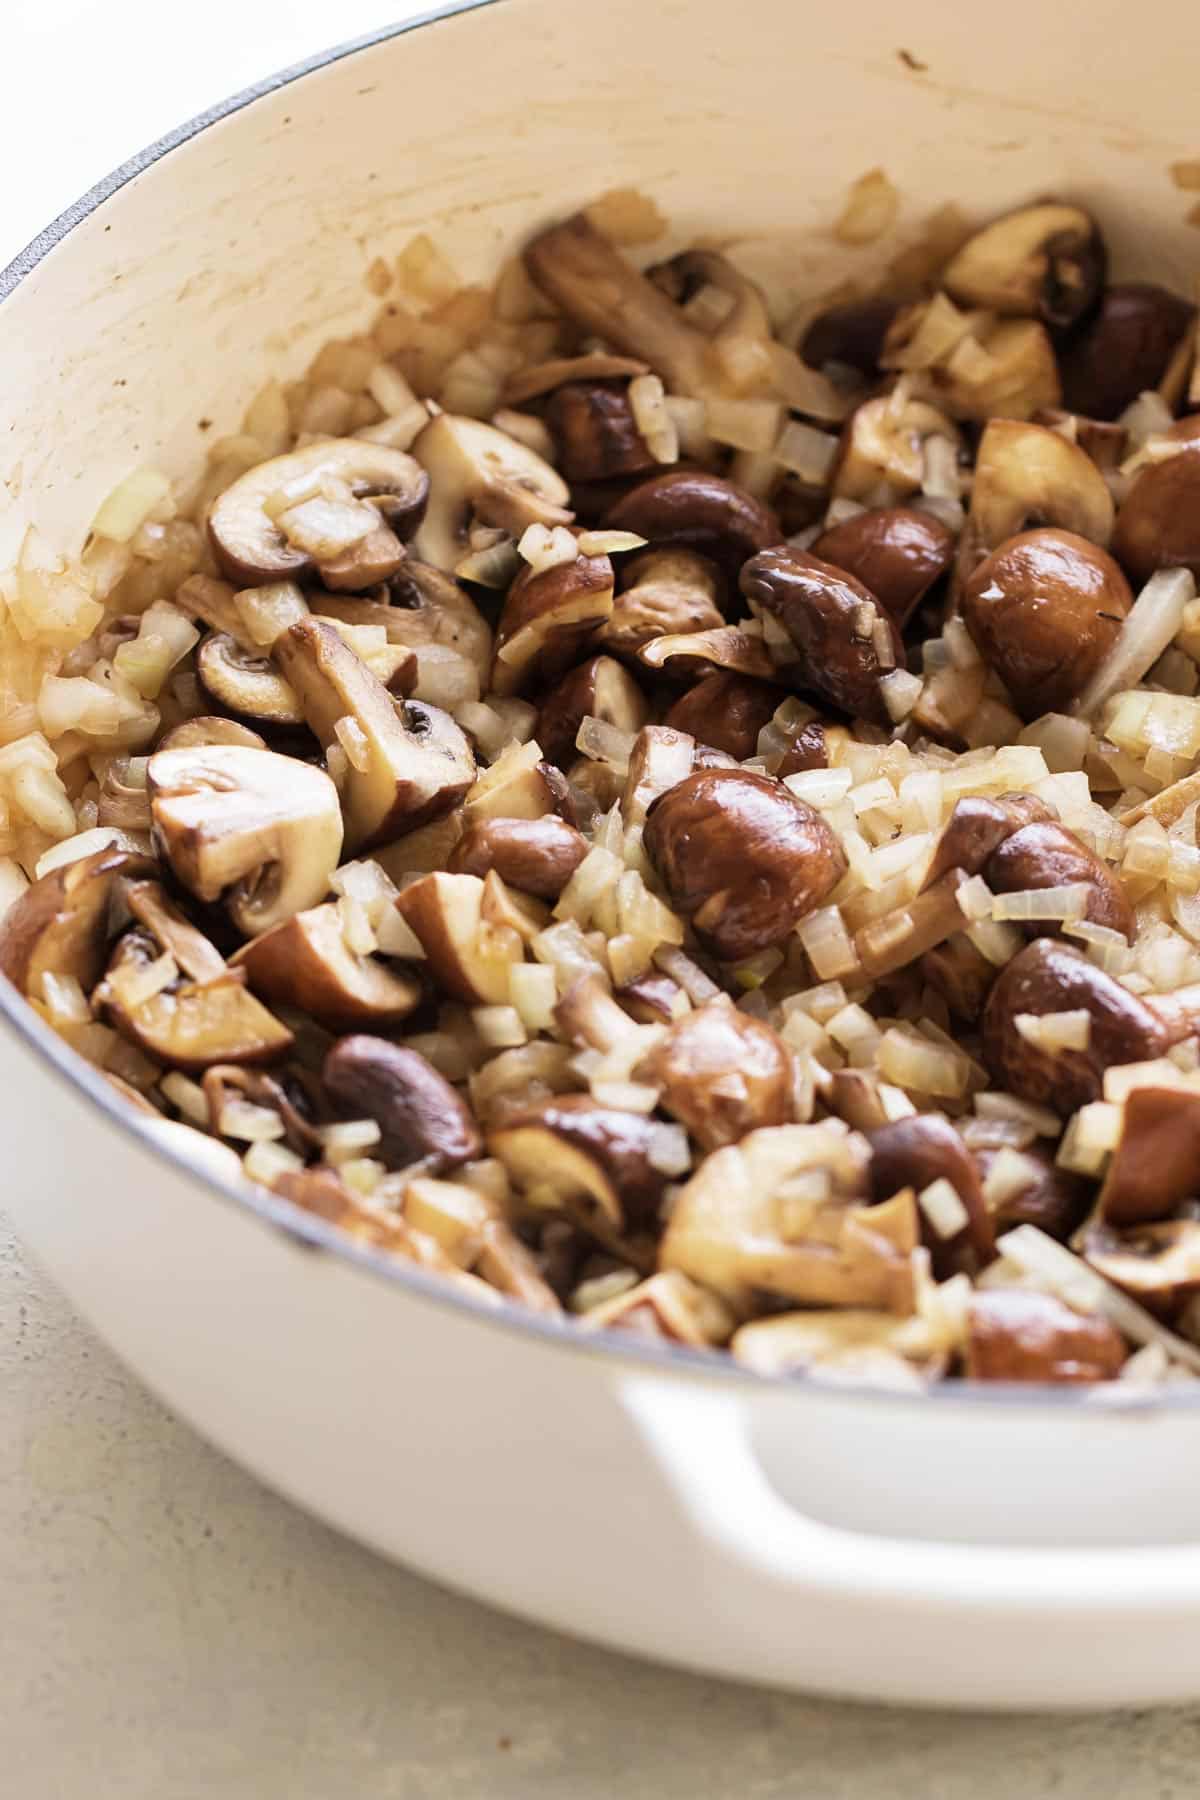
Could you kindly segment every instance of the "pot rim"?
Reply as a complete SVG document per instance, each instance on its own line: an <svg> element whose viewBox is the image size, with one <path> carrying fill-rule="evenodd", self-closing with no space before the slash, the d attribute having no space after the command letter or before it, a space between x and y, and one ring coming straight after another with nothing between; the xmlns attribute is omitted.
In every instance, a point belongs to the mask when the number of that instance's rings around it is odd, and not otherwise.
<svg viewBox="0 0 1200 1800"><path fill-rule="evenodd" d="M53 1032L6 979L0 978L0 1028L45 1065L55 1079L83 1094L122 1134L137 1140L143 1150L207 1192L250 1213L304 1249L326 1251L421 1300L461 1314L474 1323L521 1335L555 1349L604 1359L614 1366L703 1377L755 1391L780 1391L882 1406L1061 1409L1097 1415L1087 1387L942 1382L914 1393L851 1383L833 1385L810 1376L765 1376L749 1369L729 1357L606 1331L586 1332L574 1320L546 1318L514 1304L495 1309L482 1307L433 1274L364 1244L264 1187L222 1180L158 1139L140 1114L127 1106L107 1080ZM501 0L450 0L423 13L338 44L265 77L199 113L134 154L69 205L0 271L0 305L67 236L133 179L202 132L266 96L349 57L417 30L505 2ZM1194 1411L1200 1404L1200 1383L1186 1383L1139 1391L1119 1412Z"/></svg>

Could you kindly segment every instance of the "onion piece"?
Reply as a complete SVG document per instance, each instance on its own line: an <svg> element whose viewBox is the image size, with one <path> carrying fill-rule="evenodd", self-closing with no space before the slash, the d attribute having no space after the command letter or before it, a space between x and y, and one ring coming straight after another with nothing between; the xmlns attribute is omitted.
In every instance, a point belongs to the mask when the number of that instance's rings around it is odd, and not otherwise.
<svg viewBox="0 0 1200 1800"><path fill-rule="evenodd" d="M1136 685L1168 647L1181 627L1186 606L1196 598L1196 580L1189 568L1159 569L1141 590L1112 647L1073 709L1077 716L1090 717L1113 694Z"/></svg>

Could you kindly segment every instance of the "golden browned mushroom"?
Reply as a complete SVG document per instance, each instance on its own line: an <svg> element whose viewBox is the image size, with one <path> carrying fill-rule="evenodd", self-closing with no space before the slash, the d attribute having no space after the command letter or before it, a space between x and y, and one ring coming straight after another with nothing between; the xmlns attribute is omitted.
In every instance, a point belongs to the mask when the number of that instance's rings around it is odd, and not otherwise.
<svg viewBox="0 0 1200 1800"><path fill-rule="evenodd" d="M639 1067L638 1078L661 1088L660 1106L684 1126L705 1151L738 1142L753 1129L788 1124L794 1116L791 1058L782 1040L768 1025L737 1010L730 1001L720 1000L694 1010L672 1025L668 1035Z"/></svg>
<svg viewBox="0 0 1200 1800"><path fill-rule="evenodd" d="M1147 282L1109 285L1101 295L1096 313L1062 350L1060 360L1065 402L1070 409L1096 420L1114 420L1144 391L1156 388L1195 316L1196 308L1164 288Z"/></svg>
<svg viewBox="0 0 1200 1800"><path fill-rule="evenodd" d="M595 642L610 654L632 658L649 641L664 636L718 629L725 623L718 601L722 587L720 573L708 559L686 548L650 549L627 562L611 614L597 632Z"/></svg>
<svg viewBox="0 0 1200 1800"><path fill-rule="evenodd" d="M944 268L941 282L953 298L963 304L1005 314L1038 318L1053 328L1063 330L1077 323L1092 308L1102 286L1107 260L1103 241L1091 216L1079 207L1047 201L1006 214L973 235Z"/></svg>
<svg viewBox="0 0 1200 1800"><path fill-rule="evenodd" d="M194 621L198 620L213 630L230 636L252 654L258 647L249 633L247 624L235 602L235 588L231 583L202 574L188 576L175 592L173 604Z"/></svg>
<svg viewBox="0 0 1200 1800"><path fill-rule="evenodd" d="M157 872L153 859L111 846L56 868L32 883L6 911L0 924L0 969L21 993L40 1001L43 997L43 978L46 974L74 977L87 994L95 985L104 969L115 909L122 882L142 879Z"/></svg>
<svg viewBox="0 0 1200 1800"><path fill-rule="evenodd" d="M556 816L550 815L536 819L488 818L469 824L446 862L449 872L484 877L493 868L508 885L546 900L556 900L591 847L581 833Z"/></svg>
<svg viewBox="0 0 1200 1800"><path fill-rule="evenodd" d="M360 1034L341 1039L329 1049L322 1066L322 1085L345 1118L373 1118L380 1126L379 1156L393 1168L406 1168L417 1163L435 1176L480 1156L483 1141L468 1106L451 1084L416 1050L375 1036Z"/></svg>
<svg viewBox="0 0 1200 1800"><path fill-rule="evenodd" d="M338 906L329 903L297 913L243 946L232 959L230 966L243 969L250 987L271 1002L306 1012L329 1030L393 1026L403 1021L419 1005L425 989L415 975L353 950L347 942Z"/></svg>
<svg viewBox="0 0 1200 1800"><path fill-rule="evenodd" d="M783 530L773 509L729 480L704 471L677 469L651 477L614 502L603 520L606 528L634 533L656 546L675 545L694 549L710 556L733 575L756 552L782 542Z"/></svg>
<svg viewBox="0 0 1200 1800"><path fill-rule="evenodd" d="M484 915L485 882L472 874L434 872L404 887L395 901L396 909L418 938L426 954L430 972L443 993L472 1005L509 1003L509 969L524 958L522 938L511 925L491 923Z"/></svg>
<svg viewBox="0 0 1200 1800"><path fill-rule="evenodd" d="M491 1285L533 1311L548 1315L560 1315L562 1304L541 1273L536 1256L518 1239L500 1205L464 1181L445 1181L419 1175L407 1184L404 1195L404 1219L414 1230L434 1240L458 1266L474 1271Z"/></svg>
<svg viewBox="0 0 1200 1800"><path fill-rule="evenodd" d="M946 526L930 514L904 506L871 507L824 531L812 546L812 555L846 572L863 585L884 608L898 628L902 629L933 584L949 571L954 558L955 538Z"/></svg>
<svg viewBox="0 0 1200 1800"><path fill-rule="evenodd" d="M671 705L663 723L743 762L756 755L759 735L787 695L784 689L770 682L731 672L719 670L699 681Z"/></svg>
<svg viewBox="0 0 1200 1800"><path fill-rule="evenodd" d="M983 1055L996 1083L1015 1095L1050 1107L1064 1116L1101 1096L1105 1069L1121 1064L1152 1059L1189 1034L1195 1023L1164 1007L1139 998L1077 951L1051 938L1039 938L1016 955L997 978L983 1016ZM1023 1036L1016 1022L1020 1015L1043 1016L1085 1010L1090 1020L1087 1048L1047 1051Z"/></svg>
<svg viewBox="0 0 1200 1800"><path fill-rule="evenodd" d="M141 926L123 935L94 998L106 1018L118 1031L159 1063L190 1072L204 1072L212 1063L255 1064L280 1060L291 1049L294 1035L248 991L240 974L229 970L199 981L184 978L169 952L163 953L157 937Z"/></svg>
<svg viewBox="0 0 1200 1800"><path fill-rule="evenodd" d="M222 633L211 633L203 640L196 653L196 671L201 685L210 701L240 719L276 727L293 726L303 724L303 713L295 693L268 658L245 651L232 637Z"/></svg>
<svg viewBox="0 0 1200 1800"><path fill-rule="evenodd" d="M1034 414L1033 423L1053 428L1070 441L1079 445L1103 473L1110 474L1119 468L1127 453L1129 434L1125 426L1119 423L1102 420L1060 408L1046 408Z"/></svg>
<svg viewBox="0 0 1200 1800"><path fill-rule="evenodd" d="M347 849L358 850L393 840L450 811L464 796L475 777L475 761L467 738L449 715L420 701L398 702L330 625L310 617L297 622L282 634L275 647L275 658L298 697L307 723L325 748L338 743L346 751L347 769L342 797Z"/></svg>
<svg viewBox="0 0 1200 1800"><path fill-rule="evenodd" d="M1027 824L1005 838L990 855L982 870L988 886L996 893L1016 893L1059 888L1080 883L1087 889L1084 917L1094 924L1113 930L1132 941L1136 923L1134 910L1117 877L1087 846L1057 822ZM1039 934L1060 929L1057 921L1030 920L1027 928Z"/></svg>
<svg viewBox="0 0 1200 1800"><path fill-rule="evenodd" d="M1185 1089L1141 1087L1133 1089L1124 1103L1121 1133L1101 1190L1098 1213L1108 1223L1116 1227L1168 1219L1182 1203L1200 1196L1200 1094Z"/></svg>
<svg viewBox="0 0 1200 1800"><path fill-rule="evenodd" d="M311 611L349 625L383 626L388 643L413 650L419 659L429 645L453 650L474 668L483 687L491 664L492 634L484 618L459 583L439 569L410 557L387 586L388 603L360 598L348 598L317 592L310 596Z"/></svg>
<svg viewBox="0 0 1200 1800"><path fill-rule="evenodd" d="M919 492L926 478L926 448L933 439L950 444L956 458L962 446L959 430L944 413L926 401L883 394L862 403L855 410L843 430L837 459L832 476L832 494L869 505L877 504L881 490L898 500Z"/></svg>
<svg viewBox="0 0 1200 1800"><path fill-rule="evenodd" d="M376 553L361 571L363 587L373 585L400 566L405 554L400 538L381 524L382 515L401 532L408 533L421 517L429 492L429 480L419 463L406 453L361 439L325 439L253 467L223 491L209 513L208 530L218 561L230 578L244 585L299 579L331 566L335 580L346 580L350 565L344 554L372 535L385 531L390 542L386 555L380 555L381 538L376 534ZM348 490L352 500L327 500L322 492L323 483ZM297 518L304 509L312 509L312 517ZM311 538L301 527L317 527ZM307 549L295 541L302 535Z"/></svg>
<svg viewBox="0 0 1200 1800"><path fill-rule="evenodd" d="M689 916L697 933L723 961L739 961L784 940L801 918L824 901L845 874L846 862L840 843L823 816L796 798L778 780L755 772L719 769L697 771L655 799L646 817L645 844L678 909Z"/></svg>
<svg viewBox="0 0 1200 1800"><path fill-rule="evenodd" d="M701 680L713 669L767 682L777 673L758 627L724 626L710 630L657 637L646 642L637 654L639 663L656 672L664 672L670 679Z"/></svg>
<svg viewBox="0 0 1200 1800"><path fill-rule="evenodd" d="M538 454L493 426L471 418L441 412L421 431L411 451L432 482L426 514L413 540L414 555L422 561L450 574L467 553L472 523L495 527L518 539L530 524L565 525L571 521L569 488L563 478Z"/></svg>
<svg viewBox="0 0 1200 1800"><path fill-rule="evenodd" d="M680 1269L721 1296L744 1318L755 1309L756 1294L764 1292L806 1305L875 1307L902 1313L911 1310L913 1289L910 1254L918 1242L917 1208L911 1191L876 1207L858 1202L869 1152L863 1140L835 1120L812 1126L784 1126L753 1132L740 1143L711 1152L674 1199L659 1252L660 1267Z"/></svg>
<svg viewBox="0 0 1200 1800"><path fill-rule="evenodd" d="M269 751L222 745L157 752L150 760L147 773L155 837L179 881L201 901L222 901L238 930L251 937L324 898L342 846L342 819L336 787L321 770Z"/></svg>
<svg viewBox="0 0 1200 1800"><path fill-rule="evenodd" d="M946 1274L965 1263L977 1267L991 1260L995 1249L994 1227L985 1203L978 1168L957 1130L943 1114L928 1113L887 1123L870 1133L872 1190L877 1201L883 1201L905 1188L912 1189L918 1197L937 1272ZM948 1183L960 1203L958 1207L922 1200L923 1192L939 1181Z"/></svg>
<svg viewBox="0 0 1200 1800"><path fill-rule="evenodd" d="M497 628L490 684L495 693L508 697L540 682L554 682L571 664L597 629L612 616L614 579L612 564L607 556L577 556L538 570L530 566L524 567L508 591Z"/></svg>
<svg viewBox="0 0 1200 1800"><path fill-rule="evenodd" d="M996 973L995 967L965 936L955 935L920 958L919 968L922 980L942 998L955 1019L973 1025L978 1021Z"/></svg>
<svg viewBox="0 0 1200 1800"><path fill-rule="evenodd" d="M973 562L1030 527L1055 527L1105 547L1113 534L1114 508L1111 493L1099 469L1083 449L1048 427L1008 418L993 418L986 424L977 452L965 541Z"/></svg>
<svg viewBox="0 0 1200 1800"><path fill-rule="evenodd" d="M655 1274L607 1300L590 1307L580 1316L580 1325L587 1330L603 1329L625 1331L663 1343L682 1344L694 1349L707 1349L727 1342L736 1323L731 1312L716 1296L706 1291L676 1269Z"/></svg>
<svg viewBox="0 0 1200 1800"><path fill-rule="evenodd" d="M197 929L167 894L159 881L131 881L124 893L125 902L132 917L152 935L161 951L170 955L184 975L200 983L218 979L226 970L225 959L207 937Z"/></svg>
<svg viewBox="0 0 1200 1800"><path fill-rule="evenodd" d="M650 708L636 680L615 658L595 655L565 675L544 699L538 715L536 737L548 761L565 769L575 759L577 734L585 716L595 718L633 736L645 725Z"/></svg>
<svg viewBox="0 0 1200 1800"><path fill-rule="evenodd" d="M572 382L558 387L548 402L545 418L558 446L560 465L569 482L592 482L645 473L657 466L658 460L639 432L629 399L627 381Z"/></svg>
<svg viewBox="0 0 1200 1800"><path fill-rule="evenodd" d="M1115 643L1134 598L1120 566L1104 549L1073 533L1055 528L1022 532L1001 545L972 572L962 589L962 616L984 660L1002 677L1022 718L1034 720L1046 712L1064 712L1079 698Z"/></svg>
<svg viewBox="0 0 1200 1800"><path fill-rule="evenodd" d="M1120 1333L1105 1319L1076 1312L1053 1296L1019 1289L994 1288L973 1293L969 1302L966 1373L972 1380L1074 1384L1115 1379L1128 1355L1127 1347Z"/></svg>
<svg viewBox="0 0 1200 1800"><path fill-rule="evenodd" d="M617 1231L654 1224L668 1177L656 1161L664 1127L643 1116L600 1105L588 1095L560 1095L512 1115L487 1137L487 1150L502 1163L515 1184L536 1198L536 1204L583 1208L585 1217L594 1214L598 1224Z"/></svg>
<svg viewBox="0 0 1200 1800"><path fill-rule="evenodd" d="M232 745L247 748L266 749L266 744L261 735L234 720L214 715L200 715L184 721L164 734L157 747L161 751L194 748L207 745Z"/></svg>
<svg viewBox="0 0 1200 1800"><path fill-rule="evenodd" d="M874 595L853 576L807 552L786 548L761 552L743 567L740 588L754 613L781 626L786 640L775 654L799 683L842 711L882 726L892 723L879 685L882 678L904 665L904 649L893 620Z"/></svg>
<svg viewBox="0 0 1200 1800"><path fill-rule="evenodd" d="M1168 454L1147 462L1136 475L1122 503L1113 540L1113 551L1134 582L1141 584L1159 569L1187 568L1200 578L1200 414L1179 420L1164 435L1160 445Z"/></svg>
<svg viewBox="0 0 1200 1800"><path fill-rule="evenodd" d="M994 416L1017 420L1028 419L1037 411L1060 406L1062 395L1054 347L1047 328L1033 319L1001 318L979 313L962 318L961 323L970 327L953 350L909 374L914 393L956 419L983 423ZM885 367L897 368L919 356L918 337L926 327L933 307L948 304L941 295L932 302L917 302L899 314L889 331L883 359Z"/></svg>

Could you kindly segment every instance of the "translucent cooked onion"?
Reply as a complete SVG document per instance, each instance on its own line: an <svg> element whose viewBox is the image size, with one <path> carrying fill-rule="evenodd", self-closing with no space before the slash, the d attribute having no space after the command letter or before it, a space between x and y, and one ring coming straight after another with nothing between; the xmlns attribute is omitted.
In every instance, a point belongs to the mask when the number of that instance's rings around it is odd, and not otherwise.
<svg viewBox="0 0 1200 1800"><path fill-rule="evenodd" d="M1075 712L1082 717L1092 717L1112 694L1137 684L1168 647L1181 626L1186 606L1196 598L1196 580L1188 568L1159 569L1144 586L1122 625L1117 640L1075 705Z"/></svg>

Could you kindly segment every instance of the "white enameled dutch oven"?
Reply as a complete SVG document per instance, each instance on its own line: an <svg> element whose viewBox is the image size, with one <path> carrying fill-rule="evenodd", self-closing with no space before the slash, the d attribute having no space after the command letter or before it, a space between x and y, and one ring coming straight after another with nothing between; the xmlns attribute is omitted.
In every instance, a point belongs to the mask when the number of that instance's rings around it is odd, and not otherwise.
<svg viewBox="0 0 1200 1800"><path fill-rule="evenodd" d="M385 1262L262 1192L223 1189L168 1154L2 983L5 1201L31 1246L99 1331L170 1405L266 1481L353 1536L447 1583L518 1613L622 1649L740 1678L872 1698L968 1706L1104 1706L1200 1696L1200 1400L1188 1389L1117 1411L1082 1393L941 1391L922 1399L760 1381L717 1361L588 1338L514 1312L485 1316L416 1271ZM1195 100L1200 10L1184 0L1013 0L990 11L920 0L817 9L761 0L498 0L455 8L292 72L186 126L96 188L0 277L0 390L3 394L1 559L29 521L72 550L106 492L140 462L183 475L202 457L201 416L227 431L264 377L298 372L319 342L367 319L366 265L427 228L471 279L531 227L614 185L652 193L680 236L739 234L739 257L780 291L810 294L896 250L840 251L827 230L853 178L882 166L902 193L900 240L949 199L980 216L1049 190L1098 207L1122 273L1182 282L1199 258L1167 165L1200 150Z"/></svg>

